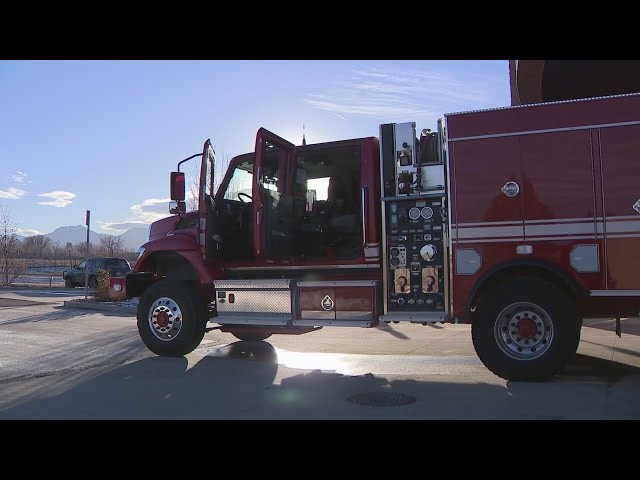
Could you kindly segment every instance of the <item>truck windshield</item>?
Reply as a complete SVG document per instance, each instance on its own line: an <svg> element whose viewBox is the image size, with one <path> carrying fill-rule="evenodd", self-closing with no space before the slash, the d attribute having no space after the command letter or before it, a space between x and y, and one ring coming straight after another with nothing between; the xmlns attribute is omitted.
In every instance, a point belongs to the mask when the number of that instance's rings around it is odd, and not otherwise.
<svg viewBox="0 0 640 480"><path fill-rule="evenodd" d="M224 195L224 199L231 200L238 200L238 194L241 193L251 196L252 192L253 168L253 160L248 160L237 165L228 184L227 188Z"/></svg>

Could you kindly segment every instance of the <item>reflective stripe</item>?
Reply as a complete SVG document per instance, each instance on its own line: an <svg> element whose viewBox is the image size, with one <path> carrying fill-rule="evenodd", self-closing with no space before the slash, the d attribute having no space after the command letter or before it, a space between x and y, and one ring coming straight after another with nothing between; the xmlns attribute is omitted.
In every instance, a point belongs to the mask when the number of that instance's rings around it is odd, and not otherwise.
<svg viewBox="0 0 640 480"><path fill-rule="evenodd" d="M524 229L525 231L525 236L537 236L560 235L596 234L595 224L592 220L590 223L580 223L558 224L525 225Z"/></svg>
<svg viewBox="0 0 640 480"><path fill-rule="evenodd" d="M466 244L487 243L492 243L515 242L521 242L525 240L522 237L518 238L512 237L514 238L484 238L480 239L462 240L456 240L456 243L461 244Z"/></svg>
<svg viewBox="0 0 640 480"><path fill-rule="evenodd" d="M496 237L500 238L513 237L522 238L524 233L523 226L506 226L502 227L498 226L482 227L458 227L457 235L454 233L453 237L460 239Z"/></svg>
<svg viewBox="0 0 640 480"><path fill-rule="evenodd" d="M526 240L534 239L541 240L555 237L559 239L580 238L605 238L604 231L608 238L630 237L635 239L640 233L640 218L625 217L613 217L604 222L600 220L587 219L581 222L570 222L574 219L560 219L541 221L525 221L523 225L516 225L512 221L510 226L498 226L501 222L469 223L452 224L452 239L458 241L469 239L501 240L505 241L525 236Z"/></svg>
<svg viewBox="0 0 640 480"><path fill-rule="evenodd" d="M606 228L607 234L614 233L640 233L640 219L633 221L606 221Z"/></svg>
<svg viewBox="0 0 640 480"><path fill-rule="evenodd" d="M529 135L567 131L586 130L613 127L639 125L640 121L629 121L627 122L623 122L589 125L584 125L568 127L562 127L550 129L544 129L501 133L453 138L449 137L448 141L452 142L490 138L494 138Z"/></svg>
<svg viewBox="0 0 640 480"><path fill-rule="evenodd" d="M590 293L591 296L640 296L640 290L591 290Z"/></svg>
<svg viewBox="0 0 640 480"><path fill-rule="evenodd" d="M517 221L510 221L488 222L482 222L460 223L452 223L452 228L472 227L477 226L503 225L507 226L508 225L523 225L522 219Z"/></svg>

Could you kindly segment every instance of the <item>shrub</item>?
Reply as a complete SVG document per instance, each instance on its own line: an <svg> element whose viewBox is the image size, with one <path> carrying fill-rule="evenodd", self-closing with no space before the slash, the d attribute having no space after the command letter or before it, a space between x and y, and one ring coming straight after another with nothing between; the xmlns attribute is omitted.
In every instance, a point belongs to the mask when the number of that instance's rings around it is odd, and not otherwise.
<svg viewBox="0 0 640 480"><path fill-rule="evenodd" d="M93 295L96 300L101 301L109 301L109 285L110 275L108 271L99 268L96 272L96 281L97 283L95 291Z"/></svg>

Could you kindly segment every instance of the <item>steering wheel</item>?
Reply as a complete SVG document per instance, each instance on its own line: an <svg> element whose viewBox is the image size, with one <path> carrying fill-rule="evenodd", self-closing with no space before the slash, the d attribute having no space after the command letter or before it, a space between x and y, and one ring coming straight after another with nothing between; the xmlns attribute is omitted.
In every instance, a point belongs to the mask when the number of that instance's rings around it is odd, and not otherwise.
<svg viewBox="0 0 640 480"><path fill-rule="evenodd" d="M252 197L245 193L241 192L237 194L237 195L239 199L242 203L247 203L242 198L242 197L246 197L250 200L248 201L252 201Z"/></svg>

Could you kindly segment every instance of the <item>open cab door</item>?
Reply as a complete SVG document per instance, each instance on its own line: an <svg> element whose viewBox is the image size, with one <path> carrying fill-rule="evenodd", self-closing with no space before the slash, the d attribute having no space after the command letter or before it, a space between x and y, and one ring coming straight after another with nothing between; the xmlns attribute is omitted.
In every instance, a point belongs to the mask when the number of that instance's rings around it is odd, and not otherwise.
<svg viewBox="0 0 640 480"><path fill-rule="evenodd" d="M204 144L201 160L201 166L199 183L198 214L199 219L198 223L197 234L198 241L203 259L206 258L207 244L207 219L210 212L214 208L213 201L213 193L215 157L215 152L208 138Z"/></svg>
<svg viewBox="0 0 640 480"><path fill-rule="evenodd" d="M293 245L293 199L288 180L291 170L295 146L286 140L261 127L256 135L254 177L252 189L253 215L254 222L253 241L256 261L265 261L289 258L294 250Z"/></svg>

